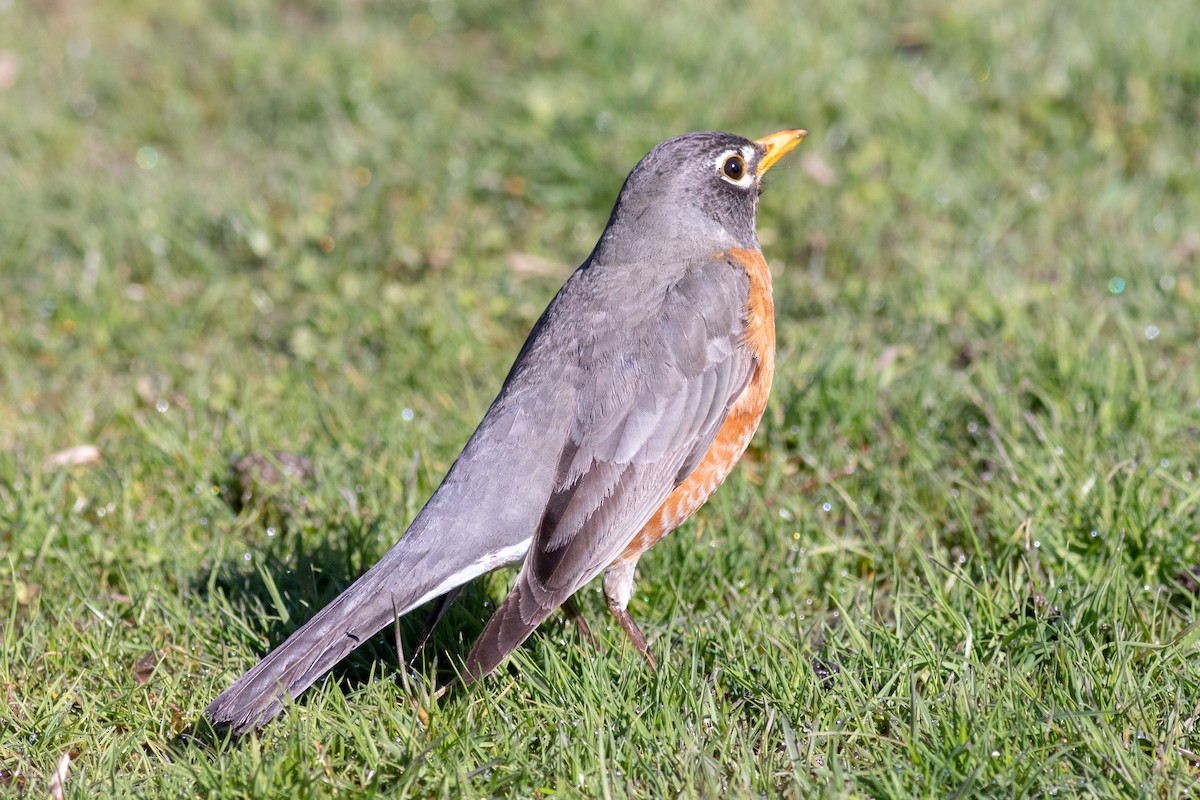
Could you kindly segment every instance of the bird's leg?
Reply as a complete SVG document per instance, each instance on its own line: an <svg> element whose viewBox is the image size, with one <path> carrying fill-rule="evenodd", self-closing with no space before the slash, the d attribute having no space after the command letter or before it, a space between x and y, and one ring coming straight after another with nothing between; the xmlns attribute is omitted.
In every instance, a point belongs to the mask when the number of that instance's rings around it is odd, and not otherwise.
<svg viewBox="0 0 1200 800"><path fill-rule="evenodd" d="M416 641L409 664L414 664L438 623L461 592L463 587L457 587L434 601L425 624Z"/></svg>
<svg viewBox="0 0 1200 800"><path fill-rule="evenodd" d="M640 629L627 610L627 606L632 594L633 579L636 562L617 564L606 571L604 579L604 590L609 610L651 670L657 669L657 662Z"/></svg>
<svg viewBox="0 0 1200 800"><path fill-rule="evenodd" d="M594 648L599 651L601 649L598 642L593 635L585 618L571 597L568 597L561 607L567 619L576 627L583 638Z"/></svg>
<svg viewBox="0 0 1200 800"><path fill-rule="evenodd" d="M627 609L619 609L610 605L610 611L616 619L652 672L657 669L657 661L649 647L644 636Z"/></svg>

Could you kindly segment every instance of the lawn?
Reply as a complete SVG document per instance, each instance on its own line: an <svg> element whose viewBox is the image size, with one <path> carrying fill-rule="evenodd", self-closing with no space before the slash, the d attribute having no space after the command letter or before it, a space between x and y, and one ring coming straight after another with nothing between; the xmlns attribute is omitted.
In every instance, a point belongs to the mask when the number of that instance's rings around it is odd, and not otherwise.
<svg viewBox="0 0 1200 800"><path fill-rule="evenodd" d="M1188 797L1200 776L1200 338L1200 18L1192 0L914 3L752 0L723 13L695 0L650 9L644 3L424 2L0 2L0 594L0 795L45 797L66 753L65 797ZM384 553L429 496L486 408L537 315L598 237L625 174L654 143L683 131L718 128L754 137L795 125L813 134L770 174L759 217L759 236L774 273L779 353L771 404L747 457L710 504L643 559L632 607L662 665L647 672L591 585L577 597L605 649L599 654L555 616L492 678L434 699L431 689L454 671L513 576L503 571L472 585L410 668L402 668L390 630L360 649L259 735L238 741L215 736L201 718L206 703ZM410 643L424 621L418 612L400 627ZM295 467L272 482L268 465Z"/></svg>

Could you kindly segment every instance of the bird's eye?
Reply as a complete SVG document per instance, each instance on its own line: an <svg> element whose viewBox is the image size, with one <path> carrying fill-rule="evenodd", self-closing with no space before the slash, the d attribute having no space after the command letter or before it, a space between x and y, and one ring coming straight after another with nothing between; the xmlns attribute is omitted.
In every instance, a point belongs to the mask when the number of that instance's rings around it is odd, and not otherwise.
<svg viewBox="0 0 1200 800"><path fill-rule="evenodd" d="M746 164L744 158L739 155L731 155L722 162L721 170L724 176L735 182L739 182L743 178L746 173Z"/></svg>

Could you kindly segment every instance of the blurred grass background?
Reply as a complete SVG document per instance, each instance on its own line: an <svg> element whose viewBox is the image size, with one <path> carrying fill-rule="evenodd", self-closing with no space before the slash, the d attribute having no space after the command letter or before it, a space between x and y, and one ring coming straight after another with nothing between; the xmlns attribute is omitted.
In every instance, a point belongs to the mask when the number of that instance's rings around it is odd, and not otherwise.
<svg viewBox="0 0 1200 800"><path fill-rule="evenodd" d="M481 2L87 3L0 1L0 567L0 625L0 794L44 796L60 756L72 756L65 796L768 796L893 797L1190 796L1200 771L1197 583L1187 577L1200 559L1200 17L1190 0L1086 3L750 1L720 12L703 4ZM538 313L595 241L626 171L657 141L687 130L722 128L754 137L791 125L814 132L770 177L758 228L774 272L780 358L771 408L745 462L703 512L644 559L633 606L665 668L650 675L622 643L591 586L580 599L609 650L597 657L559 620L545 625L495 679L431 702L427 687L461 658L510 576L499 574L467 593L404 686L389 635L376 638L251 743L214 741L196 721L209 700L380 555L405 528L478 421ZM246 477L244 456L303 464L278 484ZM54 455L81 444L98 450L67 468Z"/></svg>

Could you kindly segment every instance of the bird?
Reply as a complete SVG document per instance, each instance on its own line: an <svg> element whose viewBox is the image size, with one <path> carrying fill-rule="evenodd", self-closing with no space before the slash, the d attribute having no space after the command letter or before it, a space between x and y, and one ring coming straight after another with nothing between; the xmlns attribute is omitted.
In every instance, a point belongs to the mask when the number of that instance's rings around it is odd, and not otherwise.
<svg viewBox="0 0 1200 800"><path fill-rule="evenodd" d="M364 574L211 702L205 713L212 726L243 734L261 727L356 647L400 616L435 599L433 622L463 585L499 567L522 562L512 586L469 650L459 677L467 685L489 674L559 607L575 615L571 595L600 575L608 609L651 668L657 662L628 608L639 558L654 544L689 518L725 480L748 446L764 412L774 372L775 334L771 274L756 237L756 215L764 174L808 135L803 129L787 129L756 139L715 131L689 133L661 142L636 164L621 187L606 226L590 254L565 282L533 327L493 402L441 483L401 538Z"/></svg>

